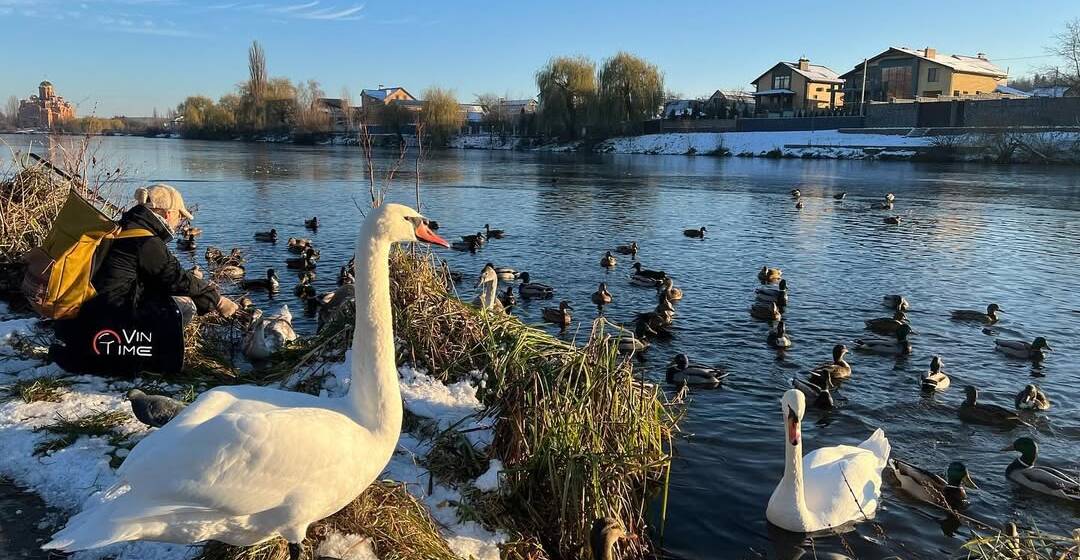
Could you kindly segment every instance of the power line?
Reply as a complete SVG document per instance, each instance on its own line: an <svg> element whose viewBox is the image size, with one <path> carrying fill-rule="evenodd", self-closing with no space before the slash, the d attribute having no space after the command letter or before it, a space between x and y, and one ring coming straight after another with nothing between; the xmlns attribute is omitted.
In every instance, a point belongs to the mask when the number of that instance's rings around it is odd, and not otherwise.
<svg viewBox="0 0 1080 560"><path fill-rule="evenodd" d="M1056 57L1056 54L1046 54L1042 55L1026 56L1021 57L999 58L995 58L992 60L999 61L1024 60L1031 59L1045 58Z"/></svg>

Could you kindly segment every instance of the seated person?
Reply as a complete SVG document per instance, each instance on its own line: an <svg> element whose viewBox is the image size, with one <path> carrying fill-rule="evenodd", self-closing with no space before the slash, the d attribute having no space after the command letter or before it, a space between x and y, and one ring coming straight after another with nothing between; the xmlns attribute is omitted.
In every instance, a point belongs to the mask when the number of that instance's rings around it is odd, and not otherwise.
<svg viewBox="0 0 1080 560"><path fill-rule="evenodd" d="M183 329L195 314L202 315L215 310L223 317L231 317L239 310L235 303L219 294L216 287L186 271L166 245L184 218L192 219L179 192L171 186L159 184L136 190L136 205L124 213L119 222L122 229L142 228L154 235L116 239L98 249L91 279L96 295L84 303L75 319L56 322L56 334L61 343L52 346L50 353L59 366L71 372L119 375L132 375L145 371L167 374L177 373L182 369L184 348Z"/></svg>

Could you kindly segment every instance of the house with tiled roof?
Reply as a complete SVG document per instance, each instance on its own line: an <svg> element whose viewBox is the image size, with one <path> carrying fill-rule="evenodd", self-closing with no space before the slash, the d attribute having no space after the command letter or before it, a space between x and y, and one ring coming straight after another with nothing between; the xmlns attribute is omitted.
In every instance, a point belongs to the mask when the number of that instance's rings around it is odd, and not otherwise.
<svg viewBox="0 0 1080 560"><path fill-rule="evenodd" d="M993 95L999 86L1007 85L1007 73L993 63L982 53L972 56L942 53L933 48L915 49L904 47L891 47L883 52L871 57L840 77L844 79L844 93L849 103L857 102L863 94L863 77L865 65L866 82L865 101L889 101L925 98Z"/></svg>
<svg viewBox="0 0 1080 560"><path fill-rule="evenodd" d="M841 89L844 82L836 72L823 65L811 64L807 58L801 58L796 62L779 62L750 83L757 89L753 94L758 112L786 114L790 112L832 109L843 105L843 93Z"/></svg>
<svg viewBox="0 0 1080 560"><path fill-rule="evenodd" d="M375 89L363 89L361 92L361 106L367 108L374 106L384 106L396 101L416 101L415 97L402 87L384 87L381 85Z"/></svg>

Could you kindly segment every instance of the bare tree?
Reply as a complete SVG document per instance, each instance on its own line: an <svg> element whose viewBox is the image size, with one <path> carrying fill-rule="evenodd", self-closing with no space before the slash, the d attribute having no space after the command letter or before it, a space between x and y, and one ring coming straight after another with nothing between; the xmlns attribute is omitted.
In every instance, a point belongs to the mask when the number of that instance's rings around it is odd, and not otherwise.
<svg viewBox="0 0 1080 560"><path fill-rule="evenodd" d="M1055 44L1050 48L1050 52L1058 56L1062 59L1063 66L1062 71L1066 80L1070 86L1080 86L1080 18L1075 18L1070 21L1066 22L1064 30L1054 35Z"/></svg>
<svg viewBox="0 0 1080 560"><path fill-rule="evenodd" d="M8 97L8 98L4 106L3 114L9 122L10 126L16 126L18 119L19 101L16 96L12 95Z"/></svg>
<svg viewBox="0 0 1080 560"><path fill-rule="evenodd" d="M252 124L257 131L263 127L263 112L267 83L267 76L265 52L257 41L253 41L248 53L249 63L249 71L248 92L251 96Z"/></svg>
<svg viewBox="0 0 1080 560"><path fill-rule="evenodd" d="M348 87L343 87L340 96L340 109L343 114L343 119L345 124L346 134L350 134L353 129L356 121L354 108L352 102L351 94Z"/></svg>

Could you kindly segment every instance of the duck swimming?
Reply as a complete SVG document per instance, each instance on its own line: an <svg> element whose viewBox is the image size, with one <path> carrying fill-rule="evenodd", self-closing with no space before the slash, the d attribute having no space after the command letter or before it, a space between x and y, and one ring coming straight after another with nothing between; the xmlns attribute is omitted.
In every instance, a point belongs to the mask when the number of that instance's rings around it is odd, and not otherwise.
<svg viewBox="0 0 1080 560"><path fill-rule="evenodd" d="M1045 466L1035 466L1038 458L1038 447L1036 442L1029 437L1022 437L1015 440L1012 445L1005 447L1002 451L1019 451L1022 455L1013 461L1006 469L1006 477L1020 485L1040 493L1071 501L1075 503L1080 503L1080 481L1072 476L1060 470Z"/></svg>
<svg viewBox="0 0 1080 560"><path fill-rule="evenodd" d="M456 241L451 244L451 248L458 251L476 253L481 248L482 244L477 241Z"/></svg>
<svg viewBox="0 0 1080 560"><path fill-rule="evenodd" d="M953 462L949 464L944 478L907 462L894 458L889 461L889 465L898 480L903 491L917 500L932 504L949 509L961 509L967 505L967 497L965 486L977 489L964 464L959 462Z"/></svg>
<svg viewBox="0 0 1080 560"><path fill-rule="evenodd" d="M285 259L288 269L307 270L314 269L316 266L314 249L308 247L301 257Z"/></svg>
<svg viewBox="0 0 1080 560"><path fill-rule="evenodd" d="M512 268L508 267L496 267L495 270L498 279L502 281L513 281L517 279L518 275L517 271Z"/></svg>
<svg viewBox="0 0 1080 560"><path fill-rule="evenodd" d="M714 386L719 384L728 374L724 369L690 362L686 354L680 353L673 358L666 370L666 378L667 382L679 385L685 384L693 386Z"/></svg>
<svg viewBox="0 0 1080 560"><path fill-rule="evenodd" d="M606 283L600 282L598 288L598 290L592 294L591 301L597 306L598 310L602 312L604 306L610 304L613 300L611 293L607 290Z"/></svg>
<svg viewBox="0 0 1080 560"><path fill-rule="evenodd" d="M181 238L177 240L177 249L184 251L193 251L196 249L196 245L195 236L190 234L185 237Z"/></svg>
<svg viewBox="0 0 1080 560"><path fill-rule="evenodd" d="M542 317L547 322L559 325L564 328L570 325L572 320L572 308L568 301L562 300L557 308L546 307L542 309Z"/></svg>
<svg viewBox="0 0 1080 560"><path fill-rule="evenodd" d="M1018 410L1036 410L1041 411L1048 410L1051 404L1048 398L1041 388L1034 384L1028 384L1025 388L1018 393L1015 398L1015 405Z"/></svg>
<svg viewBox="0 0 1080 560"><path fill-rule="evenodd" d="M305 228L311 230L316 230L320 227L320 223L317 216L310 219L305 219L304 222Z"/></svg>
<svg viewBox="0 0 1080 560"><path fill-rule="evenodd" d="M847 193L845 192L839 192L841 193L834 194L833 197L836 200L841 201L845 199Z"/></svg>
<svg viewBox="0 0 1080 560"><path fill-rule="evenodd" d="M761 283L766 284L778 282L781 278L782 274L782 270L778 268L769 268L764 265L758 273L758 279Z"/></svg>
<svg viewBox="0 0 1080 560"><path fill-rule="evenodd" d="M600 261L600 266L604 268L613 268L617 265L617 260L610 251L607 251Z"/></svg>
<svg viewBox="0 0 1080 560"><path fill-rule="evenodd" d="M256 232L254 235L254 239L257 241L270 242L276 242L278 235L276 229L272 229L266 232Z"/></svg>
<svg viewBox="0 0 1080 560"><path fill-rule="evenodd" d="M225 265L215 270L214 274L219 277L231 280L240 280L244 278L245 274L245 270L243 266L233 265Z"/></svg>
<svg viewBox="0 0 1080 560"><path fill-rule="evenodd" d="M949 376L942 370L943 362L939 356L933 356L931 361L930 368L924 375L921 381L921 389L925 392L936 392L943 391L949 387L951 382Z"/></svg>
<svg viewBox="0 0 1080 560"><path fill-rule="evenodd" d="M272 293L278 291L279 287L279 281L276 272L272 267L266 270L266 278L249 279L241 281L241 287L248 290L265 290Z"/></svg>
<svg viewBox="0 0 1080 560"><path fill-rule="evenodd" d="M996 405L978 403L978 390L973 386L966 386L965 390L966 398L959 408L958 413L960 419L970 423L1013 428L1024 423L1017 414L1017 413Z"/></svg>
<svg viewBox="0 0 1080 560"><path fill-rule="evenodd" d="M883 297L883 305L894 310L906 311L910 309L909 302L901 295L887 295Z"/></svg>
<svg viewBox="0 0 1080 560"><path fill-rule="evenodd" d="M521 296L526 299L544 299L553 297L554 291L552 287L545 284L531 282L531 278L528 272L521 272L519 275L521 282L518 289Z"/></svg>
<svg viewBox="0 0 1080 560"><path fill-rule="evenodd" d="M638 250L638 246L635 240L628 245L621 245L616 247L615 252L621 254L632 255L630 256L636 257Z"/></svg>
<svg viewBox="0 0 1080 560"><path fill-rule="evenodd" d="M665 277L657 288L659 297L668 299L670 301L680 301L683 297L683 291L679 288L674 286L673 281L670 277Z"/></svg>
<svg viewBox="0 0 1080 560"><path fill-rule="evenodd" d="M698 238L703 239L707 230L705 226L703 226L698 229L685 229L683 232L684 236L692 238Z"/></svg>
<svg viewBox="0 0 1080 560"><path fill-rule="evenodd" d="M867 329L879 334L895 334L899 327L907 324L907 317L905 312L897 309L892 317L888 317L866 320L865 323Z"/></svg>
<svg viewBox="0 0 1080 560"><path fill-rule="evenodd" d="M899 225L902 220L901 216L897 215L892 216L888 216L882 219L885 224L895 225Z"/></svg>
<svg viewBox="0 0 1080 560"><path fill-rule="evenodd" d="M771 286L759 287L755 291L757 301L774 302L781 306L787 305L788 301L788 287L786 279L780 279L779 284L775 287Z"/></svg>
<svg viewBox="0 0 1080 560"><path fill-rule="evenodd" d="M999 319L996 314L1002 311L997 303L992 303L987 306L986 312L974 310L953 310L951 313L951 319L955 321L971 321L980 322L986 324L995 324Z"/></svg>
<svg viewBox="0 0 1080 560"><path fill-rule="evenodd" d="M802 194L800 190L798 189L793 189L789 192L793 198L801 198Z"/></svg>
<svg viewBox="0 0 1080 560"><path fill-rule="evenodd" d="M880 354L895 355L906 355L911 353L912 347L908 337L913 331L909 325L905 324L897 328L895 335L895 340L876 339L857 339L854 341L856 350Z"/></svg>
<svg viewBox="0 0 1080 560"><path fill-rule="evenodd" d="M792 378L792 387L802 393L807 401L816 408L827 410L834 409L835 403L832 393L834 386L828 377L818 377L813 375L804 380L797 377Z"/></svg>
<svg viewBox="0 0 1080 560"><path fill-rule="evenodd" d="M491 229L489 224L485 224L485 235L487 239L501 239L505 237L505 230L497 229Z"/></svg>
<svg viewBox="0 0 1080 560"><path fill-rule="evenodd" d="M771 321L778 321L783 317L776 303L772 302L759 302L752 304L750 311L751 316L756 319Z"/></svg>
<svg viewBox="0 0 1080 560"><path fill-rule="evenodd" d="M832 350L833 362L820 365L810 370L809 374L813 377L824 377L833 381L845 379L849 378L852 373L852 367L845 361L845 356L848 352L847 346L840 344L836 344Z"/></svg>
<svg viewBox="0 0 1080 560"><path fill-rule="evenodd" d="M1035 361L1040 361L1044 359L1046 351L1052 351L1044 337L1036 337L1033 342L1029 343L1022 341L995 339L995 349L1000 352L1013 357L1028 359Z"/></svg>
<svg viewBox="0 0 1080 560"><path fill-rule="evenodd" d="M310 239L289 237L287 244L287 251L298 254L303 253L311 244Z"/></svg>
<svg viewBox="0 0 1080 560"><path fill-rule="evenodd" d="M804 204L802 200L800 198L795 204L795 209L800 210L804 208Z"/></svg>
<svg viewBox="0 0 1080 560"><path fill-rule="evenodd" d="M476 234L463 236L461 237L462 241L469 243L474 243L478 247L482 247L486 239L483 232L477 232Z"/></svg>
<svg viewBox="0 0 1080 560"><path fill-rule="evenodd" d="M786 348L790 347L792 343L787 336L784 322L781 318L777 323L775 327L769 333L767 337L767 343L770 347L777 348Z"/></svg>
<svg viewBox="0 0 1080 560"><path fill-rule="evenodd" d="M640 262L635 262L633 266L634 275L661 281L665 278L667 278L667 274L663 271L655 270L643 269Z"/></svg>
<svg viewBox="0 0 1080 560"><path fill-rule="evenodd" d="M516 305L516 298L513 290L513 286L507 286L506 291L499 296L499 301L504 311L508 311Z"/></svg>

